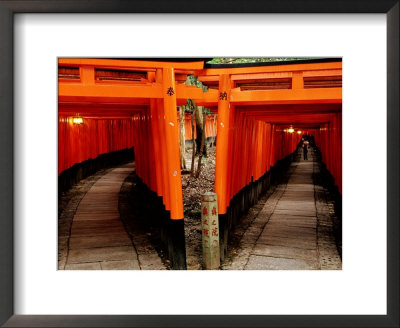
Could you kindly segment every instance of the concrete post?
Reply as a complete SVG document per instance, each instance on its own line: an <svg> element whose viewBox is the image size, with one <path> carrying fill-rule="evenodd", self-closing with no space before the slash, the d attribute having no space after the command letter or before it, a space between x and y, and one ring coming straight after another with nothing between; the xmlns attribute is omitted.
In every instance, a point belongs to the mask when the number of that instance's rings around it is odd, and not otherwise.
<svg viewBox="0 0 400 328"><path fill-rule="evenodd" d="M202 195L202 203L201 207L202 213L201 217L202 219L202 239L203 261L204 268L209 270L212 269L218 269L220 265L219 229L218 217L217 194L212 192L208 192Z"/></svg>

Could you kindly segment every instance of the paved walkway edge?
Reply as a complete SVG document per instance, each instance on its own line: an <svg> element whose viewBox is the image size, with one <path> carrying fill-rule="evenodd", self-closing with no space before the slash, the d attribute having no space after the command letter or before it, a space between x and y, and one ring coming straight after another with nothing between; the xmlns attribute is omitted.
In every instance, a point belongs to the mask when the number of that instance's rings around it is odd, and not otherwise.
<svg viewBox="0 0 400 328"><path fill-rule="evenodd" d="M314 161L314 153L311 149L309 161L300 160L291 164L288 183L279 185L266 202L263 208L245 232L240 243L240 250L231 263L223 265L223 269L240 270L268 270L272 269L285 270L340 270L342 266L341 259L337 250L334 236L332 215L334 210L332 205L327 202L326 191L323 187L314 184L314 175L320 171L320 163Z"/></svg>

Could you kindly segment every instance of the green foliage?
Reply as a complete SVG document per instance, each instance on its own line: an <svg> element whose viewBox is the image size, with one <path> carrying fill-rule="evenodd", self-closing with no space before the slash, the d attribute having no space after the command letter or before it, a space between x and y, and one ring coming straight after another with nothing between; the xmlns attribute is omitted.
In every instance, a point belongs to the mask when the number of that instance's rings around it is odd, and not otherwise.
<svg viewBox="0 0 400 328"><path fill-rule="evenodd" d="M194 112L193 111L192 105L192 101L189 99L187 99L187 104L185 106L185 112L190 113Z"/></svg>
<svg viewBox="0 0 400 328"><path fill-rule="evenodd" d="M198 80L198 77L193 75L188 75L186 80L185 83L187 85L192 85L202 89L204 93L205 92L208 92L208 87ZM191 99L187 99L187 103L185 106L185 112L192 113L193 111L193 106L195 106L195 104L193 100ZM208 115L210 113L211 113L209 109L205 108L204 109Z"/></svg>
<svg viewBox="0 0 400 328"><path fill-rule="evenodd" d="M269 62L290 61L297 60L301 60L312 59L308 57L261 57L245 58L241 57L235 58L228 58L224 57L222 58L214 58L207 63L223 64L227 64L248 63Z"/></svg>
<svg viewBox="0 0 400 328"><path fill-rule="evenodd" d="M203 107L203 112L207 114L207 115L212 114L212 113L209 108Z"/></svg>
<svg viewBox="0 0 400 328"><path fill-rule="evenodd" d="M205 85L200 81L199 81L197 76L193 75L189 75L188 74L187 79L185 82L186 85L190 85L195 86L198 88L200 88L204 91L202 92L206 92L208 91L208 87Z"/></svg>

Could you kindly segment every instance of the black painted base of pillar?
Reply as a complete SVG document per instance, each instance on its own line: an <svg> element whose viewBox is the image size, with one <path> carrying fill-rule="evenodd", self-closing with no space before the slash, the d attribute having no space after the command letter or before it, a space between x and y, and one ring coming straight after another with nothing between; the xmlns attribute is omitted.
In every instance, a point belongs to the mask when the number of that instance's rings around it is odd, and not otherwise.
<svg viewBox="0 0 400 328"><path fill-rule="evenodd" d="M177 270L186 270L186 264L185 236L184 231L184 220L170 220L170 212L166 210L161 197L147 187L138 176L137 178L137 187L139 191L138 194L141 199L140 203L146 208L145 216L149 224L157 228L159 232L158 236L160 245L171 264L172 269Z"/></svg>
<svg viewBox="0 0 400 328"><path fill-rule="evenodd" d="M229 226L229 220L228 213L226 214L221 214L218 216L219 222L219 229L220 255L220 259L221 263L222 263L227 253L228 238Z"/></svg>
<svg viewBox="0 0 400 328"><path fill-rule="evenodd" d="M315 183L324 187L328 192L329 200L333 202L334 206L335 216L333 229L334 231L335 239L338 251L340 256L342 256L342 197L337 186L335 182L334 178L328 170L326 166L321 160L321 153L319 149L315 146L315 154L316 158L320 163L320 171L318 175L314 177Z"/></svg>
<svg viewBox="0 0 400 328"><path fill-rule="evenodd" d="M172 264L172 268L178 270L186 270L186 258L185 241L184 224L184 220L182 219L180 220L169 220L166 227L167 232L168 236L168 252L169 258Z"/></svg>
<svg viewBox="0 0 400 328"><path fill-rule="evenodd" d="M271 186L281 183L285 177L291 163L295 158L295 154L291 154L279 161L266 173L256 181L252 182L237 193L231 200L226 214L219 215L220 247L220 254L221 262L223 261L227 253L229 232L240 222L240 218L254 205L258 202L259 198L267 192Z"/></svg>
<svg viewBox="0 0 400 328"><path fill-rule="evenodd" d="M61 173L58 178L58 192L59 194L68 190L75 184L81 180L95 173L101 169L112 167L120 164L126 162L134 160L134 152L133 148L128 148L122 150L100 155L94 159L89 159L80 163L78 163L67 169L62 172Z"/></svg>

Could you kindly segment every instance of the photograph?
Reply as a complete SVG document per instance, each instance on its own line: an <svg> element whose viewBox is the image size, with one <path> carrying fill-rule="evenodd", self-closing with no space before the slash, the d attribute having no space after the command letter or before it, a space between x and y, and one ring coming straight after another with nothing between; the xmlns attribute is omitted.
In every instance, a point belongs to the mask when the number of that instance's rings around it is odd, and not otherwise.
<svg viewBox="0 0 400 328"><path fill-rule="evenodd" d="M342 270L342 57L294 57L160 57L156 58L58 57L58 141L57 145L58 161L58 250L57 270Z"/></svg>

